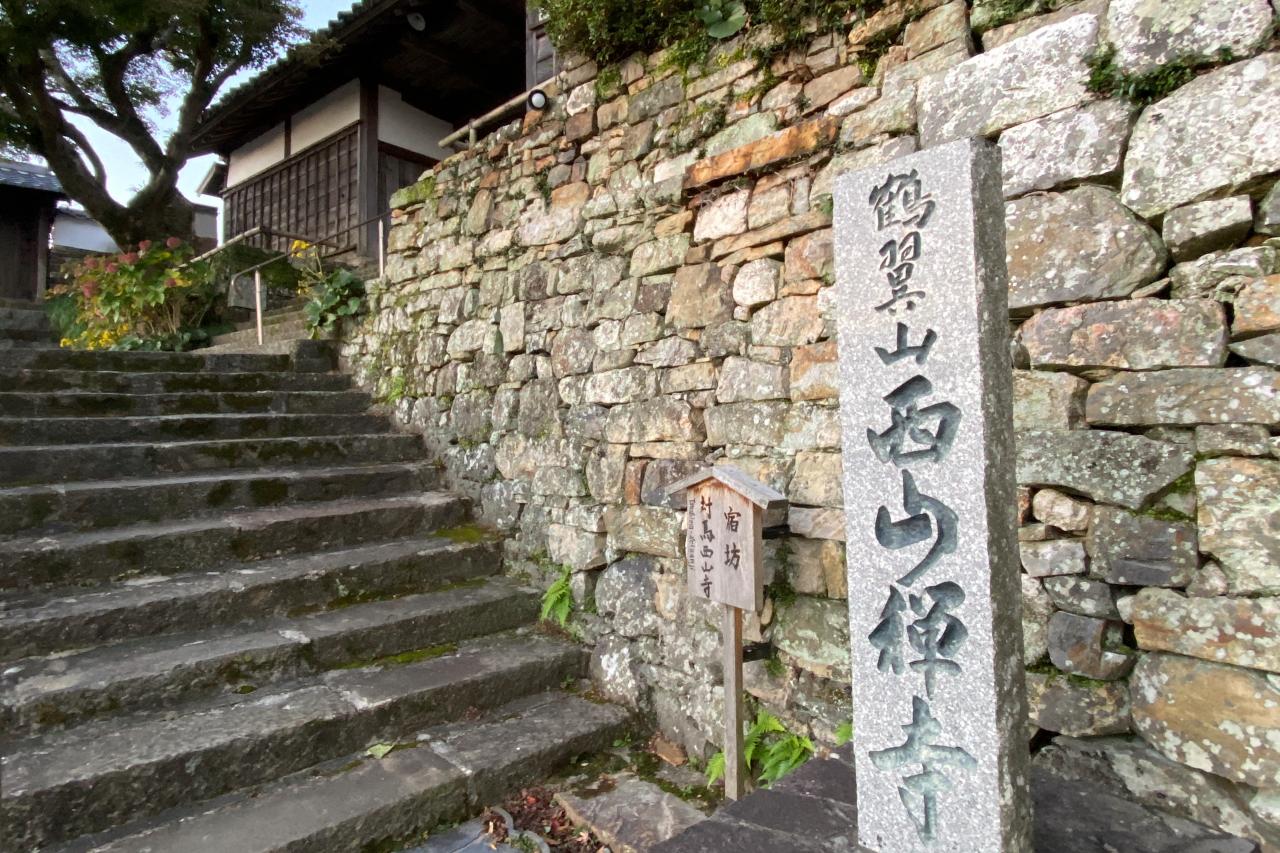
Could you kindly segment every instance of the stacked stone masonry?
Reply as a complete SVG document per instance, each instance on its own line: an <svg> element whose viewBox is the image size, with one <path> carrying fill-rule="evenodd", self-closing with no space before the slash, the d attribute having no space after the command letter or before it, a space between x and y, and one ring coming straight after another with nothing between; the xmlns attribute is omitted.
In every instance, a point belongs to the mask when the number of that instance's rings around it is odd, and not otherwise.
<svg viewBox="0 0 1280 853"><path fill-rule="evenodd" d="M573 629L594 648L593 673L607 694L643 708L693 753L706 755L720 728L717 613L685 592L680 509L667 503L662 487L710 462L732 463L790 498L786 535L767 540L765 609L747 619L747 640L771 643L776 660L747 663L748 691L789 725L827 742L850 711L846 589L834 327L831 192L833 176L964 136L998 139L1005 179L1024 618L1033 743L1090 739L1074 745L1133 794L1280 849L1280 239L1280 49L1268 0L963 1L921 0L890 5L760 69L751 56L770 34L750 29L686 74L659 55L630 58L608 74L573 60L550 86L551 107L501 128L399 195L386 278L375 288L370 316L347 334L343 352L363 382L384 394L403 387L399 416L428 437L454 485L476 498L489 522L508 533L508 566L546 578L568 565L578 606ZM1088 58L1109 44L1122 73L1141 73L1177 61L1203 64L1195 79L1146 108L1090 90Z"/></svg>

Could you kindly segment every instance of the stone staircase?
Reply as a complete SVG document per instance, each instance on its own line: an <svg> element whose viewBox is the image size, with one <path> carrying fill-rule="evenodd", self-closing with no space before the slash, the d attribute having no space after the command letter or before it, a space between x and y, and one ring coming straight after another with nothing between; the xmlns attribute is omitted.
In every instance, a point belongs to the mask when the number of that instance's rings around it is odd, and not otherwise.
<svg viewBox="0 0 1280 853"><path fill-rule="evenodd" d="M0 299L0 350L15 349L52 349L58 346L56 335L52 329L43 306L37 303L19 300Z"/></svg>
<svg viewBox="0 0 1280 853"><path fill-rule="evenodd" d="M234 331L215 336L211 339L210 346L201 351L208 353L229 352L247 352L288 353L296 342L311 340L302 300L297 300L263 312L264 342L260 348L257 341L256 323L252 320L238 324Z"/></svg>
<svg viewBox="0 0 1280 853"><path fill-rule="evenodd" d="M396 434L342 374L299 370L315 361L284 356L13 350L0 353L0 832L4 850L215 851L346 851L387 847L443 822L468 817L512 788L535 781L578 754L610 745L628 723L626 712L562 690L586 672L583 649L534 631L538 594L499 576L501 546L470 525L466 501L443 491L417 437Z"/></svg>

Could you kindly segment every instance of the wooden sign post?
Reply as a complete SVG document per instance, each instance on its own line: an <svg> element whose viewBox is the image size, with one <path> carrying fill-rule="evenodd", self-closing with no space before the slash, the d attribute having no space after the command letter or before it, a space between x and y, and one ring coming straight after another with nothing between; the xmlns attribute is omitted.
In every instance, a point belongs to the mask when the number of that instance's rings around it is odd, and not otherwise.
<svg viewBox="0 0 1280 853"><path fill-rule="evenodd" d="M747 775L743 756L742 629L743 610L757 612L763 607L762 532L767 523L785 512L788 503L782 494L735 469L716 466L668 486L668 496L686 492L686 551L689 594L722 604L723 680L725 716L725 795L732 800L739 799L746 791Z"/></svg>

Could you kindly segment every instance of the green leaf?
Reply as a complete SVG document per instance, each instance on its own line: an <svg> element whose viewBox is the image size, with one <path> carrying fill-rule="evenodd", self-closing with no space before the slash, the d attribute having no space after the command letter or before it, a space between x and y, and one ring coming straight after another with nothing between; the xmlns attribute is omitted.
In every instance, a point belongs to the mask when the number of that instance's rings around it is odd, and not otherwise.
<svg viewBox="0 0 1280 853"><path fill-rule="evenodd" d="M853 737L853 725L851 721L843 721L837 728L835 732L835 741L837 746L842 746L850 742Z"/></svg>
<svg viewBox="0 0 1280 853"><path fill-rule="evenodd" d="M725 755L723 751L718 752L709 760L706 771L706 775L709 787L724 776L725 770Z"/></svg>

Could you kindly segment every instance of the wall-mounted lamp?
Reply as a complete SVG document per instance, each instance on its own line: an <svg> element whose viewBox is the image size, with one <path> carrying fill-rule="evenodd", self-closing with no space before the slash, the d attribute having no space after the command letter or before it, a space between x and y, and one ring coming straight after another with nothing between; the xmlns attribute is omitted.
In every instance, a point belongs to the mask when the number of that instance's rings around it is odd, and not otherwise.
<svg viewBox="0 0 1280 853"><path fill-rule="evenodd" d="M527 99L527 106L529 110L536 111L541 111L545 109L549 103L549 99L545 92L539 89L535 89L529 92Z"/></svg>
<svg viewBox="0 0 1280 853"><path fill-rule="evenodd" d="M426 26L426 21L424 16L418 12L411 12L406 17L406 21L410 28L417 32L421 32L425 30Z"/></svg>

